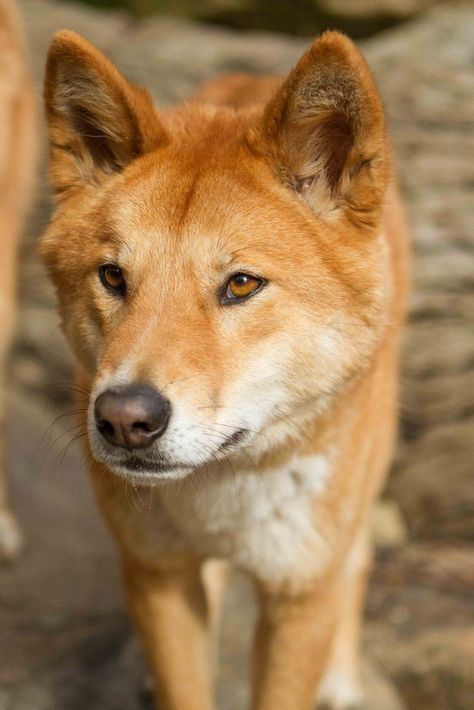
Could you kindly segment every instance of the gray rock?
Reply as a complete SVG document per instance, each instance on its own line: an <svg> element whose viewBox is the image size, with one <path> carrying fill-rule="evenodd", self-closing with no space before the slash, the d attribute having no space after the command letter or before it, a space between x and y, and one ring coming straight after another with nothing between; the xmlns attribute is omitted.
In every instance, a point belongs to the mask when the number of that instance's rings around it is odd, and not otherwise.
<svg viewBox="0 0 474 710"><path fill-rule="evenodd" d="M474 694L474 681L472 671L474 660L474 629L437 630L426 632L409 641L385 645L387 650L383 654L383 665L396 682L408 710L466 710L471 707Z"/></svg>
<svg viewBox="0 0 474 710"><path fill-rule="evenodd" d="M370 18L374 17L387 16L406 19L418 14L435 4L436 0L321 0L321 4L324 9L338 17L343 17Z"/></svg>

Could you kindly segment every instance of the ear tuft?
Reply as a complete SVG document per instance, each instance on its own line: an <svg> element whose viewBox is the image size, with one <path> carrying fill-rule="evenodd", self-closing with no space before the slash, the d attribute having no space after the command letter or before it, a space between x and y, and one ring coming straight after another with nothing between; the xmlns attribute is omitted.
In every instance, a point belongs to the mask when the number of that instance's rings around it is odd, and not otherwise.
<svg viewBox="0 0 474 710"><path fill-rule="evenodd" d="M260 138L282 178L294 189L304 195L306 200L319 214L345 207L348 215L355 221L359 220L366 224L374 222L385 186L387 154L385 121L382 107L372 76L364 59L351 41L338 32L327 32L316 40L284 82L265 110Z"/></svg>
<svg viewBox="0 0 474 710"><path fill-rule="evenodd" d="M165 132L160 124L149 95L145 90L130 84L108 60L82 37L71 31L64 30L55 34L47 58L44 94L50 136L52 181L58 192L86 183L98 183L111 173L119 171L137 157L157 147L166 140Z"/></svg>

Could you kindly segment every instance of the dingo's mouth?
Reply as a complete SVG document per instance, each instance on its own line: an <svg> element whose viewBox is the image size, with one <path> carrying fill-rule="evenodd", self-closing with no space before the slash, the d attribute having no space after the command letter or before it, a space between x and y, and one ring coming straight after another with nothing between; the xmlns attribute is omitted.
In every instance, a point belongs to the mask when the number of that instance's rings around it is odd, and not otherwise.
<svg viewBox="0 0 474 710"><path fill-rule="evenodd" d="M188 466L184 466L156 461L151 461L131 455L130 457L119 459L113 462L107 460L107 465L110 471L116 475L128 480L133 483L148 485L153 485L160 482L168 480L173 480L184 477L192 473L193 468Z"/></svg>
<svg viewBox="0 0 474 710"><path fill-rule="evenodd" d="M119 467L124 468L132 472L136 472L140 473L147 472L159 474L165 472L170 471L176 468L176 466L163 462L158 462L148 461L133 455L122 460L118 460L116 464Z"/></svg>
<svg viewBox="0 0 474 710"><path fill-rule="evenodd" d="M197 467L183 462L170 461L159 454L155 457L143 455L139 455L131 450L127 454L122 450L121 456L116 456L112 452L102 453L94 453L95 458L107 465L114 474L138 483L152 484L156 482L172 479L182 478L191 474L197 469L216 462L224 458L223 453L228 454L244 445L249 430L241 428L232 433L218 448L214 453L210 453L208 461L201 464Z"/></svg>

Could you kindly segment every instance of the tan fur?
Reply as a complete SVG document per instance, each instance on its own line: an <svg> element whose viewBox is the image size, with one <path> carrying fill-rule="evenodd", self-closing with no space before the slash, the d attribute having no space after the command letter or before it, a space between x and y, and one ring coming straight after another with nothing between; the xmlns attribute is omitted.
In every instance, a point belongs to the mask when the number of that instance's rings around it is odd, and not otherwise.
<svg viewBox="0 0 474 710"><path fill-rule="evenodd" d="M207 599L201 576L202 561L223 558L245 570L255 581L261 605L253 668L253 710L309 710L318 694L338 708L358 700L357 644L369 557L368 518L390 461L396 427L398 340L404 312L407 272L405 227L393 176L383 111L367 65L349 39L329 32L317 40L286 79L227 77L204 86L188 104L158 114L143 91L130 85L102 55L72 32L56 35L48 58L45 93L51 140L51 176L59 198L54 218L42 241L41 252L57 288L65 332L78 361L78 379L89 401L87 453L99 503L121 550L130 610L147 651L160 709L201 710L212 708L209 626L215 617L220 577ZM140 461L141 472L133 473L129 454L108 450L97 433L93 415L94 398L108 387L137 381L149 382L173 402L169 429ZM218 295L231 274L241 270L267 279L267 286L245 303L224 307ZM121 265L129 288L124 302L104 292L96 271L104 262ZM155 485L151 506L136 510L128 496L149 485ZM245 428L244 440L221 452L230 432Z"/></svg>
<svg viewBox="0 0 474 710"><path fill-rule="evenodd" d="M32 190L33 169L35 158L34 123L34 105L31 85L26 66L21 28L16 8L10 0L0 0L0 254L0 321L1 325L0 344L0 557L12 558L18 551L20 543L20 534L12 514L8 511L4 465L4 443L1 434L4 424L5 413L4 394L6 361L12 339L16 308L16 266L18 242L26 207L30 204Z"/></svg>

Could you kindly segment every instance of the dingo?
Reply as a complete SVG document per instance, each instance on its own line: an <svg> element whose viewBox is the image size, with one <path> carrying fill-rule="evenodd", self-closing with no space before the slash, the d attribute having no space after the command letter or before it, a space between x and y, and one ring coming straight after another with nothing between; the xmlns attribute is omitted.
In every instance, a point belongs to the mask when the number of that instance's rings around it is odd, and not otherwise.
<svg viewBox="0 0 474 710"><path fill-rule="evenodd" d="M258 710L310 710L316 697L342 709L360 699L357 664L359 627L369 560L368 521L391 457L396 427L398 346L405 301L407 262L403 220L394 185L384 114L370 71L357 49L345 36L332 32L321 35L285 80L231 76L208 84L189 104L158 112L146 91L130 84L107 59L77 34L65 31L55 35L47 62L45 94L51 149L51 179L57 195L57 209L40 248L57 289L64 330L78 361L78 380L90 402L83 418L92 477L99 503L120 548L130 612L142 638L154 680L157 703L162 710L206 710L213 706L209 627L221 577L201 575L204 561L221 558L246 571L255 582L260 605L253 666L253 709ZM130 490L154 486L150 509L130 505Z"/></svg>
<svg viewBox="0 0 474 710"><path fill-rule="evenodd" d="M3 427L5 415L4 388L6 360L12 340L15 314L16 268L18 241L25 210L31 199L35 157L34 130L34 102L32 89L26 68L20 23L16 8L10 0L0 0L0 427ZM20 533L14 518L8 509L4 468L4 440L0 437L0 558L10 559L16 555L20 546Z"/></svg>

